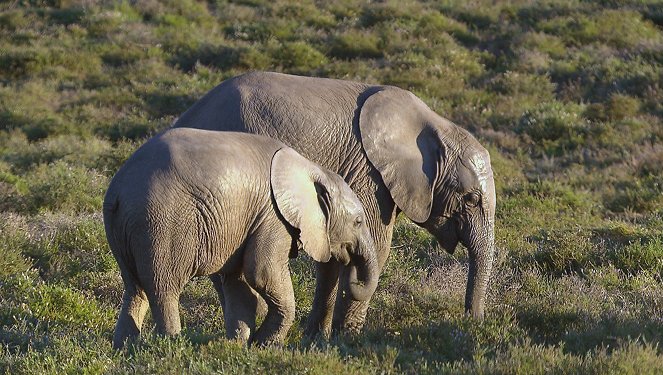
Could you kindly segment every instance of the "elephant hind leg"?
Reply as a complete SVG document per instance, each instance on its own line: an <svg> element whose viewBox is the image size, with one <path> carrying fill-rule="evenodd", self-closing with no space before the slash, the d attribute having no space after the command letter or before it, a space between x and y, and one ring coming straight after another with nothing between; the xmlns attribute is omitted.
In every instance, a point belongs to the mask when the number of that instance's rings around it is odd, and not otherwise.
<svg viewBox="0 0 663 375"><path fill-rule="evenodd" d="M224 317L227 338L238 340L248 344L252 334L255 332L257 314L259 303L261 299L257 294L240 275L235 274L225 276L222 284L223 292L225 296Z"/></svg>
<svg viewBox="0 0 663 375"><path fill-rule="evenodd" d="M158 294L154 294L150 300L150 307L156 324L157 332L164 335L175 335L179 334L181 330L181 326L179 310L179 290L177 293L173 292L163 292Z"/></svg>
<svg viewBox="0 0 663 375"><path fill-rule="evenodd" d="M225 294L229 292L224 292L224 278L226 285L229 276L223 277L220 271L209 276L210 280L211 280L219 298L224 315L224 320L226 315L226 298ZM264 317L267 312L267 305L257 292L251 288L247 284L246 287L254 297L251 298L251 299L255 298L257 300L256 313L256 317ZM247 296L246 294L243 295Z"/></svg>
<svg viewBox="0 0 663 375"><path fill-rule="evenodd" d="M149 304L156 327L158 333L164 335L176 335L181 331L181 327L179 309L179 298L184 285L178 282L171 282L174 280L183 280L183 277L178 277L174 273L166 277L161 269L157 269L156 272L151 270L145 274L143 282L145 286L145 290L149 300Z"/></svg>
<svg viewBox="0 0 663 375"><path fill-rule="evenodd" d="M226 298L223 289L223 281L224 277L222 275L220 271L209 276L209 278L212 282L215 289L219 298L219 300L225 316L226 312L225 303Z"/></svg>
<svg viewBox="0 0 663 375"><path fill-rule="evenodd" d="M144 317L147 311L149 305L145 294L143 290L135 286L125 287L122 305L118 320L115 328L113 340L113 348L118 350L122 348L127 340L135 338L140 335L141 330Z"/></svg>

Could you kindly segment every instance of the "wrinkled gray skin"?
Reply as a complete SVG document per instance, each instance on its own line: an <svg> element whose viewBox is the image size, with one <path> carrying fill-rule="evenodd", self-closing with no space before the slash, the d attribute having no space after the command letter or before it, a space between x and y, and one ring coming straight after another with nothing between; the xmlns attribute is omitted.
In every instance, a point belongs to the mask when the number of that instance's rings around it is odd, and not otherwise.
<svg viewBox="0 0 663 375"><path fill-rule="evenodd" d="M339 176L319 167L280 142L265 137L243 133L213 132L195 129L171 129L153 138L135 152L117 173L111 182L104 201L104 221L108 241L120 268L125 290L113 341L114 348L121 348L128 339L139 335L148 304L151 310L159 333L172 335L180 332L179 297L186 282L196 276L216 274L222 282L227 337L260 344L281 343L294 320L295 300L287 261L303 248L317 262L327 262L331 258L351 268L350 295L357 300L368 300L375 290L379 273L375 246L368 229L364 211L358 198ZM267 304L267 316L256 332L256 311L259 301L258 294Z"/></svg>
<svg viewBox="0 0 663 375"><path fill-rule="evenodd" d="M224 81L200 100L178 119L174 127L195 127L213 130L231 130L266 135L282 141L311 160L341 175L358 195L365 208L371 233L376 243L380 270L384 266L389 252L394 222L399 209L412 220L428 230L448 252L453 253L459 240L468 248L470 261L465 303L466 313L481 319L484 314L484 302L495 250L494 243L495 190L489 154L468 132L436 114L411 92L390 86L380 86L348 81L294 76L275 73L254 72ZM369 301L353 301L347 294L348 272L333 261L318 267L318 281L313 308L306 327L306 335L329 334L330 327L355 332L363 326ZM342 292L337 293L339 279Z"/></svg>

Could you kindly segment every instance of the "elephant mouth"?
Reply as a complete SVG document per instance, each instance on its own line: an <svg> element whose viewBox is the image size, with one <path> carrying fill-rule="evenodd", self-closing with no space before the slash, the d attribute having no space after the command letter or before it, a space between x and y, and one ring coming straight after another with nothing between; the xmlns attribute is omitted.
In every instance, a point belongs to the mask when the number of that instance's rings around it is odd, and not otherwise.
<svg viewBox="0 0 663 375"><path fill-rule="evenodd" d="M451 239L445 236L446 237L438 238L437 240L439 244L446 252L450 254L454 254L459 242L457 239Z"/></svg>
<svg viewBox="0 0 663 375"><path fill-rule="evenodd" d="M457 247L460 241L457 231L457 225L453 224L455 220L452 218L447 220L440 225L430 226L425 226L426 229L434 235L438 243L446 252L450 254L454 254Z"/></svg>

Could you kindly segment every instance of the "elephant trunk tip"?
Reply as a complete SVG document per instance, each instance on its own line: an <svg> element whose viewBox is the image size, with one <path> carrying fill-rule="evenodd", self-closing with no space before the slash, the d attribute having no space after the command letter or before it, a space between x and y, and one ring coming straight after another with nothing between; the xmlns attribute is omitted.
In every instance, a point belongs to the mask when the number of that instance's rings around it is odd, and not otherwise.
<svg viewBox="0 0 663 375"><path fill-rule="evenodd" d="M377 280L374 281L369 279L364 281L360 280L355 276L357 273L356 266L351 266L351 279L349 283L349 290L351 295L354 300L361 301L365 301L369 300L375 291L377 286Z"/></svg>
<svg viewBox="0 0 663 375"><path fill-rule="evenodd" d="M479 321L483 321L485 316L484 309L482 308L474 308L470 307L466 307L465 312L465 316Z"/></svg>
<svg viewBox="0 0 663 375"><path fill-rule="evenodd" d="M375 264L372 263L368 264L364 262L352 262L350 265L350 275L348 288L352 298L358 301L365 301L369 300L377 288L378 280L378 273Z"/></svg>

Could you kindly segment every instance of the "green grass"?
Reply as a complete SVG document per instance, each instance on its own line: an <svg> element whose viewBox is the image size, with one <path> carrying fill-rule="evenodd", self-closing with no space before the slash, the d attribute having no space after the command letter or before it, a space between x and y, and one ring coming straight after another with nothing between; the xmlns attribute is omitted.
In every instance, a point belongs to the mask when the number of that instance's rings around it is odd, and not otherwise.
<svg viewBox="0 0 663 375"><path fill-rule="evenodd" d="M507 2L336 1L327 3L277 1L73 1L15 1L0 5L0 373L314 373L515 373L652 374L662 372L663 300L663 18L659 1L585 1ZM368 312L367 325L361 334L302 344L302 325L312 304L314 268L304 256L290 263L298 306L296 322L283 348L247 348L225 340L223 317L210 281L198 278L187 285L182 300L183 334L174 340L157 337L149 315L144 338L122 352L112 352L110 342L123 286L105 238L100 212L104 190L116 170L145 139L168 126L198 98L226 78L255 69L392 84L414 91L434 110L474 133L490 149L498 195L496 242L499 249L484 322L476 322L462 315L468 253L461 247L452 256L442 251L426 231L400 217L395 229L392 253Z"/></svg>

